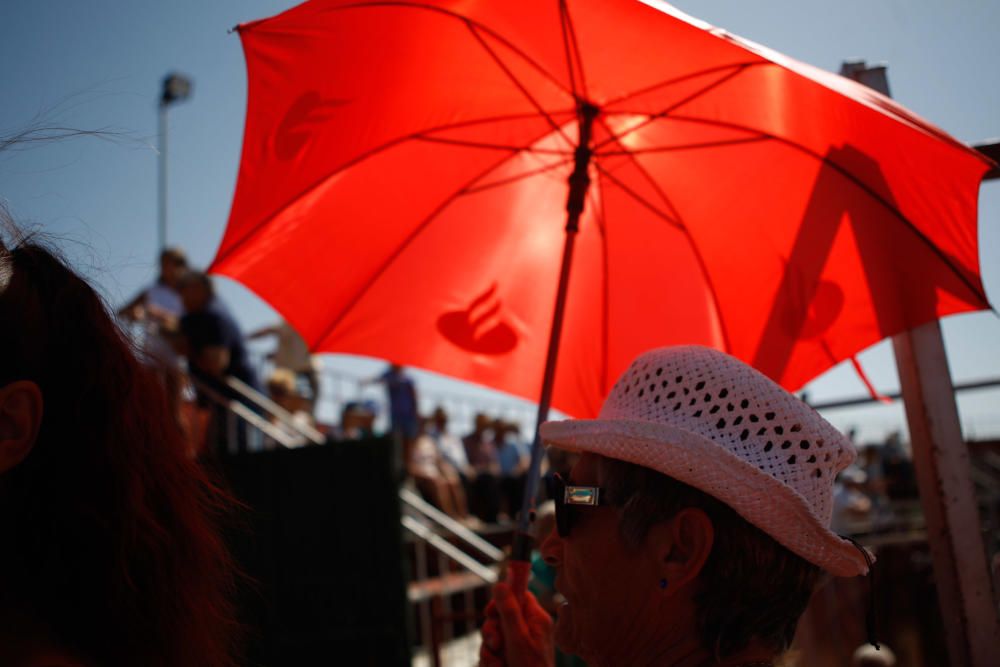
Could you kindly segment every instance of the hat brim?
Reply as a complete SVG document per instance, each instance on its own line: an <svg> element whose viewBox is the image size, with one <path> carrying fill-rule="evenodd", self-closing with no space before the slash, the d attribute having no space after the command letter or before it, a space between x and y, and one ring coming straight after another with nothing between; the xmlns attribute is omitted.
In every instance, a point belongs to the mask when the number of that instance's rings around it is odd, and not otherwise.
<svg viewBox="0 0 1000 667"><path fill-rule="evenodd" d="M734 455L710 439L675 426L642 421L597 419L548 422L541 425L541 438L546 443L565 450L587 452L640 465L658 471L715 497L791 551L836 576L848 577L866 574L868 570L864 557L854 544L833 532L814 515L805 499L792 488Z"/></svg>

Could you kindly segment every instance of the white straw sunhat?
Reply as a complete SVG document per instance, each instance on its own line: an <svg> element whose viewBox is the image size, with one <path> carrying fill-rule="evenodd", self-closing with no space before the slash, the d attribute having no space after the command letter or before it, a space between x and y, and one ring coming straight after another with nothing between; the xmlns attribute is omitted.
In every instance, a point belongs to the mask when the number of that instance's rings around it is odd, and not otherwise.
<svg viewBox="0 0 1000 667"><path fill-rule="evenodd" d="M665 474L715 497L796 554L838 577L867 574L868 566L859 548L830 530L833 485L836 475L854 461L856 454L851 442L816 412L755 369L724 353L700 345L655 349L639 356L616 382L597 419L548 422L541 426L541 438L548 444L634 463Z"/></svg>

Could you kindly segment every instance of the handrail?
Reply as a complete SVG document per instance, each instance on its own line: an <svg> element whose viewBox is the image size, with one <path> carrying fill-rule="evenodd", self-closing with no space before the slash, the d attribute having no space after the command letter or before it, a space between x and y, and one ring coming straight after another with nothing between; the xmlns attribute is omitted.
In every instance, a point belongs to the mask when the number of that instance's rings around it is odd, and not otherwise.
<svg viewBox="0 0 1000 667"><path fill-rule="evenodd" d="M223 407L272 438L284 447L294 447L297 443L288 433L260 416L238 401L225 397L202 381L192 377L192 381L200 393L206 396L215 403Z"/></svg>
<svg viewBox="0 0 1000 667"><path fill-rule="evenodd" d="M482 564L452 544L412 517L404 515L401 519L402 526L416 535L488 583L492 584L498 582L498 573L490 567Z"/></svg>
<svg viewBox="0 0 1000 667"><path fill-rule="evenodd" d="M879 402L881 399L870 396L865 396L818 403L809 403L810 407L818 411L839 409ZM955 393L974 390L994 388L1000 386L1000 377L954 384L953 389ZM902 398L902 393L898 391L884 393L882 397L894 401Z"/></svg>
<svg viewBox="0 0 1000 667"><path fill-rule="evenodd" d="M503 552L475 533L422 499L419 495L408 489L400 488L399 495L401 502L421 517L433 522L467 545L483 554L495 564L504 561ZM403 527L484 581L491 584L499 580L494 565L484 565L412 516L404 515L400 519ZM230 413L249 423L285 447L294 447L297 443L293 436L278 426L263 418L242 402L226 397L197 378L192 377L192 382L200 392L215 403L228 409ZM226 384L239 394L271 414L282 423L320 445L326 440L319 431L293 422L290 413L237 378L227 377Z"/></svg>
<svg viewBox="0 0 1000 667"><path fill-rule="evenodd" d="M324 444L326 440L325 436L312 426L301 424L295 421L291 413L254 388L239 379L228 375L225 379L227 386L280 420L282 424L306 437L315 444Z"/></svg>
<svg viewBox="0 0 1000 667"><path fill-rule="evenodd" d="M451 517L425 501L417 494L407 488L401 488L399 492L400 499L407 505L434 522L467 544L474 548L494 562L501 562L505 558L502 551Z"/></svg>

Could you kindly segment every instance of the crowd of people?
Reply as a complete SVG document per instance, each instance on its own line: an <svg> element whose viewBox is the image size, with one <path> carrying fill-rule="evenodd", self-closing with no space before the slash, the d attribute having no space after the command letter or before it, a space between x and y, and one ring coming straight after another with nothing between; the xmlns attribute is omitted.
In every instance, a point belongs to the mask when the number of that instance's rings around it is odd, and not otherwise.
<svg viewBox="0 0 1000 667"><path fill-rule="evenodd" d="M420 419L417 436L409 447L407 471L422 494L433 504L453 517L494 524L503 519L514 519L521 505L529 459L528 445L521 435L519 425L479 413L475 416L473 430L462 438L448 432L448 414L439 406L431 415Z"/></svg>
<svg viewBox="0 0 1000 667"><path fill-rule="evenodd" d="M823 574L861 575L871 568L871 553L838 534L852 530L836 522L870 518L883 500L912 497L914 476L898 442L864 450L857 465L852 444L814 412L752 369L721 353L700 347L656 350L639 358L619 380L598 419L550 423L542 433L551 446L546 462L554 529L541 537L533 589L540 600L498 584L483 627L482 665L553 665L559 655L554 646L591 664L773 665L792 639L798 618ZM231 596L237 571L220 536L220 522L231 502L199 463L176 412L181 358L204 391L229 395L229 376L259 388L240 328L215 294L209 277L188 268L182 252L163 252L160 279L121 312L147 329L143 350L136 351L92 288L44 245L13 233L0 247L0 319L18 324L0 329L0 528L10 547L0 551L0 665L229 665L238 662L238 628ZM402 368L394 363L378 378L389 396L391 430L402 445L406 471L428 500L456 518L492 523L514 515L520 504L529 452L516 425L480 413L465 438L453 434L444 409L420 416L415 385ZM272 400L296 419L311 420L317 384L307 351L297 360L286 356L265 384ZM344 405L338 438L372 437L375 411L362 401ZM795 436L778 445L751 438L743 421ZM668 409L656 399L667 391L692 395L690 407ZM280 326L257 334L283 336Z"/></svg>
<svg viewBox="0 0 1000 667"><path fill-rule="evenodd" d="M919 523L921 518L917 504L918 492L913 464L903 447L899 432L894 432L888 436L884 443L870 444L860 447L858 460L839 474L834 486L834 507L832 521L832 527L840 533L853 535L911 529L915 521Z"/></svg>
<svg viewBox="0 0 1000 667"><path fill-rule="evenodd" d="M282 321L246 335L226 305L218 295L212 277L189 266L185 253L180 248L167 248L160 253L158 278L118 311L119 317L138 331L142 340L143 357L147 364L164 378L176 417L199 452L217 454L231 450L246 451L251 437L245 420L227 421L227 405L233 400L259 416L263 411L258 403L247 398L247 392L233 387L232 378L253 392L264 392L282 410L287 412L288 420L275 420L275 428L286 431L285 444L304 444L301 428L315 426L314 411L319 385L316 367L305 343L287 322ZM270 355L274 372L262 383L247 350L249 340L275 338L276 346ZM197 400L195 405L185 403L184 398L192 382Z"/></svg>
<svg viewBox="0 0 1000 667"><path fill-rule="evenodd" d="M227 432L226 405L212 397L245 402L245 396L228 385L227 378L235 378L251 388L263 391L291 419L275 420L275 427L283 432L282 445L291 446L308 444L302 428L315 428L334 440L356 440L375 437L376 406L370 401L348 401L342 407L339 424L318 424L314 415L319 388L316 364L301 336L285 321L245 335L217 293L209 276L190 267L181 248L168 248L161 252L157 280L122 308L118 314L141 329L146 362L162 375L171 394L182 426L210 451L226 452L234 439L238 451L247 448L249 437L244 421L237 422L235 438ZM361 384L383 386L389 402L389 433L398 440L406 474L428 501L455 518L492 524L514 516L521 504L528 462L528 446L516 423L477 414L472 431L460 438L448 430L448 414L440 406L431 415L420 415L416 384L399 364L390 364L383 373ZM248 340L275 339L275 350L268 356L273 369L263 384L258 378L247 351ZM189 378L194 378L201 409L195 413L185 407L182 397ZM208 419L201 430L197 417L201 413ZM255 411L258 406L249 403L246 407Z"/></svg>

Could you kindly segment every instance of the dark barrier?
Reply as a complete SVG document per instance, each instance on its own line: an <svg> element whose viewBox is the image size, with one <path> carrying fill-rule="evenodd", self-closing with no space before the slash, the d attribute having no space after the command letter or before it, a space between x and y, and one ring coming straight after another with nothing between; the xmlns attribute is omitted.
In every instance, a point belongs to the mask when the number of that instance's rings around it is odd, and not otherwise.
<svg viewBox="0 0 1000 667"><path fill-rule="evenodd" d="M236 529L230 541L235 557L251 580L242 584L239 596L241 620L247 627L246 664L273 667L288 665L410 665L406 599L397 487L392 474L392 444L387 440L371 440L297 449L252 453L226 459L219 464L235 495L251 508L242 514L245 526Z"/></svg>

